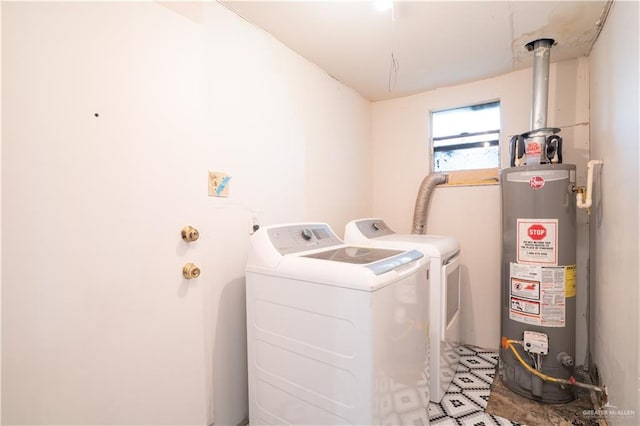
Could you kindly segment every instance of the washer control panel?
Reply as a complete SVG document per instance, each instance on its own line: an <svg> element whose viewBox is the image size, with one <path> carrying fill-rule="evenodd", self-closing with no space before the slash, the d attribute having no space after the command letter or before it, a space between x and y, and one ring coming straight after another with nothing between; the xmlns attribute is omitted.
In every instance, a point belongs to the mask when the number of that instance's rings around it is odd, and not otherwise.
<svg viewBox="0 0 640 426"><path fill-rule="evenodd" d="M327 224L316 223L312 224L286 225L286 226L270 228L267 230L270 241L276 249L282 255L342 245L343 243L333 232Z"/></svg>

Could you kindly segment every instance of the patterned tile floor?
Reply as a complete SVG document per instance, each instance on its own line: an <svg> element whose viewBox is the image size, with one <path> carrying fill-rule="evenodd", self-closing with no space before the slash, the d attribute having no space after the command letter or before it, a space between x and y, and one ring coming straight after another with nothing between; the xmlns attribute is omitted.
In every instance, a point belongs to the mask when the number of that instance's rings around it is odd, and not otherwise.
<svg viewBox="0 0 640 426"><path fill-rule="evenodd" d="M440 403L429 403L429 416L431 425L472 426L499 426L504 425L511 426L519 424L485 412L490 393L490 388L495 375L495 368L498 361L498 353L490 351L467 347L460 347L460 362L452 383Z"/></svg>

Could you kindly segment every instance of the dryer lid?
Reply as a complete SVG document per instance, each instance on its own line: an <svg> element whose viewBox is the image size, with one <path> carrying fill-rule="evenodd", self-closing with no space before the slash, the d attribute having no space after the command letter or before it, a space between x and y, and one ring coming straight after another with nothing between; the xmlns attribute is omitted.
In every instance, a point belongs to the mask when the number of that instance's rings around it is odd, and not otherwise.
<svg viewBox="0 0 640 426"><path fill-rule="evenodd" d="M427 256L446 259L456 255L460 250L460 244L457 238L449 236L407 234L396 234L382 219L376 218L354 220L348 223L345 228L345 239L346 243L350 244L382 246L390 248L403 249L418 249Z"/></svg>

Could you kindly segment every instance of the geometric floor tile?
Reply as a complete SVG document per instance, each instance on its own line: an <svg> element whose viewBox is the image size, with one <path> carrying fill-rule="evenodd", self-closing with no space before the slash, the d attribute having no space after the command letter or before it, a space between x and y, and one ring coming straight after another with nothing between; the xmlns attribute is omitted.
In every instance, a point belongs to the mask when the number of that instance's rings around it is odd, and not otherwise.
<svg viewBox="0 0 640 426"><path fill-rule="evenodd" d="M424 414L424 409L421 407L413 411L405 413L400 415L401 417L399 424L403 425L420 426L427 426L427 420Z"/></svg>
<svg viewBox="0 0 640 426"><path fill-rule="evenodd" d="M454 377L453 382L454 383L463 390L468 389L487 389L490 387L490 383L488 383L482 379L476 376L471 372L465 372L461 373L457 373Z"/></svg>
<svg viewBox="0 0 640 426"><path fill-rule="evenodd" d="M461 424L456 421L458 420L449 417L445 417L443 418L436 419L434 420L430 420L430 425L445 426L458 426Z"/></svg>
<svg viewBox="0 0 640 426"><path fill-rule="evenodd" d="M440 403L430 403L428 413L431 425L448 426L513 426L518 424L507 419L488 414L483 410L486 408L489 397L491 385L495 375L495 368L498 361L498 353L465 346L459 347L460 361L452 382Z"/></svg>
<svg viewBox="0 0 640 426"><path fill-rule="evenodd" d="M472 372L473 375L481 379L487 383L490 384L492 383L495 377L495 368L490 368L492 369L474 369Z"/></svg>
<svg viewBox="0 0 640 426"><path fill-rule="evenodd" d="M498 426L511 426L517 423L515 423L509 420L498 416L492 415L489 416L494 420L494 423Z"/></svg>
<svg viewBox="0 0 640 426"><path fill-rule="evenodd" d="M429 418L430 418L432 422L436 419L446 417L448 417L447 414L441 406L440 404L432 403L429 404L428 412Z"/></svg>
<svg viewBox="0 0 640 426"><path fill-rule="evenodd" d="M459 394L446 394L441 401L440 404L447 414L448 417L457 418L468 416L475 413L483 412L483 409L478 407L476 403L469 399L463 392Z"/></svg>
<svg viewBox="0 0 640 426"><path fill-rule="evenodd" d="M460 363L470 369L489 369L495 367L495 362L492 362L480 357L476 356L473 357L467 356L460 358Z"/></svg>
<svg viewBox="0 0 640 426"><path fill-rule="evenodd" d="M490 389L469 389L464 391L464 395L470 400L476 404L482 410L486 409L488 402L490 393Z"/></svg>
<svg viewBox="0 0 640 426"><path fill-rule="evenodd" d="M460 346L459 349L459 354L462 356L475 356L477 355L477 351L469 347L465 346Z"/></svg>
<svg viewBox="0 0 640 426"><path fill-rule="evenodd" d="M494 365L497 364L499 358L499 354L495 352L478 352L477 356L483 359L488 361Z"/></svg>
<svg viewBox="0 0 640 426"><path fill-rule="evenodd" d="M446 394L447 393L458 393L462 392L462 388L461 388L453 382L452 382L447 390ZM455 375L454 378L455 380Z"/></svg>
<svg viewBox="0 0 640 426"><path fill-rule="evenodd" d="M406 388L402 390L394 393L393 396L394 407L396 411L402 413L410 411L413 411L422 407L422 401L418 393L415 389L411 388Z"/></svg>
<svg viewBox="0 0 640 426"><path fill-rule="evenodd" d="M467 426L495 426L495 423L489 414L481 411L473 414L464 418L460 419L463 425Z"/></svg>

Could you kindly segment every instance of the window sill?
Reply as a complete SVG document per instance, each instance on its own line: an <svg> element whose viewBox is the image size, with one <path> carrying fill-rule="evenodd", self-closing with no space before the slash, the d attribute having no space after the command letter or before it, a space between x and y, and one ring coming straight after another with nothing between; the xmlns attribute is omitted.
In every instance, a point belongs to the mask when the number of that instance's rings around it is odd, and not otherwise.
<svg viewBox="0 0 640 426"><path fill-rule="evenodd" d="M441 186L478 186L495 185L499 184L499 168L492 168L490 169L466 170L447 172L448 178L447 183Z"/></svg>

